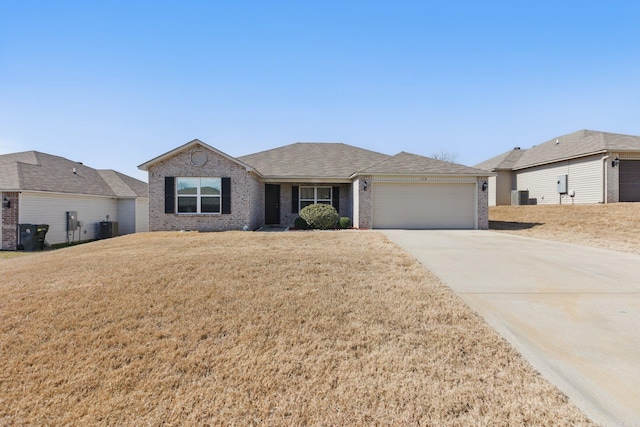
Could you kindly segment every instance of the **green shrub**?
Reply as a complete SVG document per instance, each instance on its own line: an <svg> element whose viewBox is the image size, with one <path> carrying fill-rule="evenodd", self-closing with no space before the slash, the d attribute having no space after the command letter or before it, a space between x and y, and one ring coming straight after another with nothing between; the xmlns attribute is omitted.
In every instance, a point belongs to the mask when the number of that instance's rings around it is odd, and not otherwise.
<svg viewBox="0 0 640 427"><path fill-rule="evenodd" d="M303 219L301 217L297 217L294 221L294 226L296 229L305 230L310 228L309 224Z"/></svg>
<svg viewBox="0 0 640 427"><path fill-rule="evenodd" d="M351 222L350 218L346 217L340 217L337 224L338 228L343 229L345 229L351 227Z"/></svg>
<svg viewBox="0 0 640 427"><path fill-rule="evenodd" d="M300 211L300 217L308 223L312 227L318 229L330 229L335 227L340 215L333 206L326 204L313 204L305 207Z"/></svg>

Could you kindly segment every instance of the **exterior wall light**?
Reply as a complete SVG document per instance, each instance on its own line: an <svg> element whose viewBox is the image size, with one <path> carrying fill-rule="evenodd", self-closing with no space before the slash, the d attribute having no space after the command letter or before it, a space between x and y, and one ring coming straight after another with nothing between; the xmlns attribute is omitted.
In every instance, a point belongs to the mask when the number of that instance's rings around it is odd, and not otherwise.
<svg viewBox="0 0 640 427"><path fill-rule="evenodd" d="M484 181L482 184L482 190L484 193L487 189L488 185L487 181Z"/></svg>
<svg viewBox="0 0 640 427"><path fill-rule="evenodd" d="M11 204L9 200L5 197L4 197L2 201L2 207L5 208L10 208Z"/></svg>
<svg viewBox="0 0 640 427"><path fill-rule="evenodd" d="M614 168L619 165L620 161L619 157L617 157L613 160L612 161L612 167Z"/></svg>
<svg viewBox="0 0 640 427"><path fill-rule="evenodd" d="M363 183L363 190L366 191L368 186L368 184L366 180Z"/></svg>

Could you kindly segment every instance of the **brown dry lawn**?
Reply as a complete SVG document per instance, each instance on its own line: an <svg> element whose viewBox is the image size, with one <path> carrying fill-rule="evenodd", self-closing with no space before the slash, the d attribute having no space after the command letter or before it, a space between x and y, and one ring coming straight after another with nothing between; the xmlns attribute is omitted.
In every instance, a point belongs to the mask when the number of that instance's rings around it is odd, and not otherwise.
<svg viewBox="0 0 640 427"><path fill-rule="evenodd" d="M640 254L640 203L617 203L615 204L575 205L501 206L491 207L489 211L490 229L503 232L537 238L560 241Z"/></svg>
<svg viewBox="0 0 640 427"><path fill-rule="evenodd" d="M414 260L376 232L334 232L248 233L150 233L126 236L29 256L0 260L0 425L432 425L436 426L591 425L584 416L458 298Z"/></svg>

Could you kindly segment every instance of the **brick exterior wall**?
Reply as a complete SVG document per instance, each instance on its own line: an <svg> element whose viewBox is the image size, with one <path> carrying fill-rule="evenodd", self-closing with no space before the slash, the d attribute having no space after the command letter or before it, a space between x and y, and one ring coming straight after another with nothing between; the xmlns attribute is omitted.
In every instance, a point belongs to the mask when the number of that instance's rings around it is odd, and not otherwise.
<svg viewBox="0 0 640 427"><path fill-rule="evenodd" d="M354 183L354 192L357 187L359 201L353 209L358 209L358 213L355 217L354 222L354 227L367 229L372 227L372 192L374 183L371 176L360 176ZM488 191L482 191L482 184L486 181L488 181L488 177L477 177L477 216L478 222L477 226L479 230L487 230L489 227ZM367 181L367 190L364 189L364 181Z"/></svg>
<svg viewBox="0 0 640 427"><path fill-rule="evenodd" d="M19 192L2 192L1 195L0 200L4 200L5 197L10 203L10 207L1 207L2 219L2 240L0 243L0 248L4 250L16 250L18 243L18 231L19 209Z"/></svg>
<svg viewBox="0 0 640 427"><path fill-rule="evenodd" d="M489 196L488 181L488 177L477 177L477 210L477 222L478 220L477 228L480 230L489 230L489 215L488 202ZM487 187L486 191L482 191L483 182L487 182Z"/></svg>
<svg viewBox="0 0 640 427"><path fill-rule="evenodd" d="M605 203L619 203L619 167L612 167L612 160L619 156L619 153L610 153L609 158L604 161L604 165L606 177L606 190Z"/></svg>
<svg viewBox="0 0 640 427"><path fill-rule="evenodd" d="M198 145L191 147L149 167L149 231L174 230L219 231L232 230L239 230L246 226L254 229L260 226L264 218L264 187L253 173L249 172L241 165L219 154L204 147ZM231 177L231 214L185 214L165 213L165 180L166 176L173 177ZM206 155L207 161L203 166L195 166L192 162L192 154L199 151Z"/></svg>
<svg viewBox="0 0 640 427"><path fill-rule="evenodd" d="M299 213L292 213L292 186L298 186L332 187L340 187L340 193L339 210L338 212L341 217L348 217L353 220L352 211L351 184L346 184L310 183L306 183L301 182L297 183L284 183L280 184L280 224L284 226L293 226L295 220L299 215Z"/></svg>
<svg viewBox="0 0 640 427"><path fill-rule="evenodd" d="M373 187L372 176L360 176L354 183L354 187L353 191L358 191L358 199L359 201L358 206L357 225L355 222L353 227L364 229L370 229L372 226L372 193ZM367 181L367 190L364 189L364 182Z"/></svg>

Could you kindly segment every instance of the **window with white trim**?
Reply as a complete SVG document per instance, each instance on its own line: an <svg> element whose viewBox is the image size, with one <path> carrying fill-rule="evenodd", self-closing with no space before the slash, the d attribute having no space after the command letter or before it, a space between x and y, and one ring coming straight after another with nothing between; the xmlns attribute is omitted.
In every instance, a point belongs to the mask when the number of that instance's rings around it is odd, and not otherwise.
<svg viewBox="0 0 640 427"><path fill-rule="evenodd" d="M332 187L305 187L301 186L299 192L299 211L306 206L313 204L323 203L324 204L332 204Z"/></svg>
<svg viewBox="0 0 640 427"><path fill-rule="evenodd" d="M212 214L221 214L221 201L222 189L221 178L201 177L176 177L177 199L177 213Z"/></svg>

